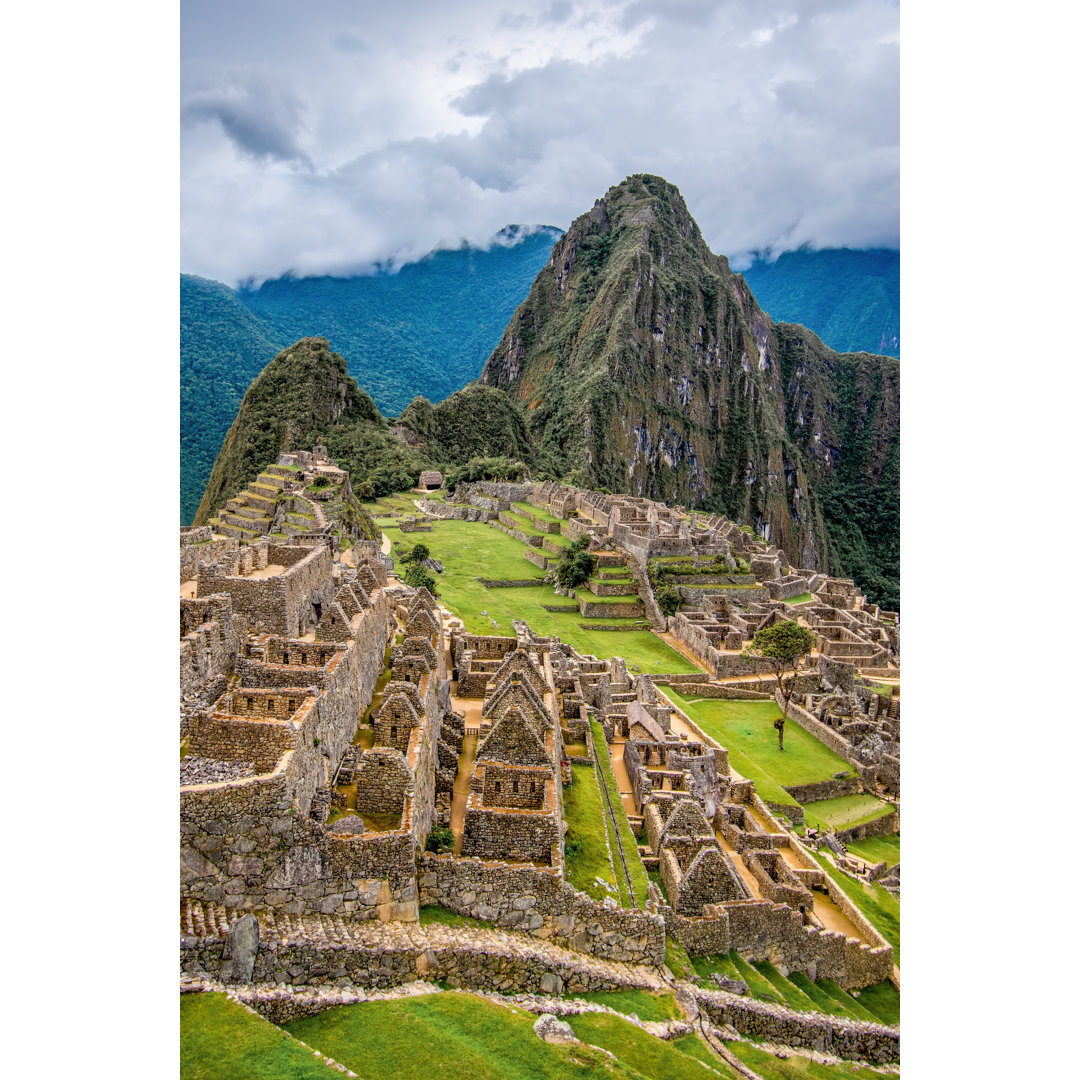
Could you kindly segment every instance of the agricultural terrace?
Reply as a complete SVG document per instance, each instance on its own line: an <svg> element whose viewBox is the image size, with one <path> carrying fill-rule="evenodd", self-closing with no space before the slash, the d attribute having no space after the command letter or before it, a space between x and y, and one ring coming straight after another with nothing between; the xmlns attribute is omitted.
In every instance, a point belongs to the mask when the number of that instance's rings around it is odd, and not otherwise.
<svg viewBox="0 0 1080 1080"><path fill-rule="evenodd" d="M424 996L347 1005L285 1024L287 1032L369 1080L424 1080L435 1075L448 1080L574 1080L604 1075L619 1080L637 1078L716 1077L695 1059L618 1018L606 1025L607 1033L589 1041L602 1046L611 1041L615 1062L604 1051L580 1042L556 1046L539 1040L533 1031L536 1015L465 993L437 993ZM648 1041L640 1043L630 1035L635 1030Z"/></svg>
<svg viewBox="0 0 1080 1080"><path fill-rule="evenodd" d="M765 801L793 805L797 802L784 790L783 785L800 785L831 779L838 773L853 774L852 766L790 720L784 727L784 750L780 752L773 721L781 716L781 709L772 701L743 701L686 697L671 688L665 688L665 693L710 736L727 748L731 767L742 776L754 780L759 794Z"/></svg>
<svg viewBox="0 0 1080 1080"><path fill-rule="evenodd" d="M469 633L514 636L513 619L524 619L537 635L556 634L580 653L606 658L620 655L631 669L651 673L690 673L698 670L691 662L652 633L642 619L604 619L613 626L630 626L640 622L644 629L625 631L584 630L582 623L596 623L596 619L586 620L577 612L548 612L543 605L568 606L575 602L556 594L553 586L543 584L543 571L524 558L525 547L516 539L490 525L464 521L431 519L432 532L402 533L390 523L383 526L395 546L395 555L421 542L444 567L443 574L436 575L440 601L463 620ZM533 580L537 585L506 588L484 588L479 577L498 580ZM594 598L585 589L579 592L584 598L601 602L612 598Z"/></svg>
<svg viewBox="0 0 1080 1080"><path fill-rule="evenodd" d="M804 804L805 820L808 825L818 829L839 831L875 820L892 812L893 807L869 794L857 794L812 802Z"/></svg>

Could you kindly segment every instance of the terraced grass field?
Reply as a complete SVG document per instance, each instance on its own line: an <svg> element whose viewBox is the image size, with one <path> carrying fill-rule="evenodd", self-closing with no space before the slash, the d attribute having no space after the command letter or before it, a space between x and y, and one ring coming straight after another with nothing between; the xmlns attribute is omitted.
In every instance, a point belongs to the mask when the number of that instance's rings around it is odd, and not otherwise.
<svg viewBox="0 0 1080 1080"><path fill-rule="evenodd" d="M577 624L596 620L583 620L579 612L563 613L544 611L543 604L571 606L576 602L556 595L553 586L542 585L543 571L524 558L525 545L488 524L448 520L432 522L432 533L402 533L390 527L387 531L393 542L407 549L422 541L430 550L432 557L443 562L444 572L436 576L441 600L463 620L470 633L514 636L513 618L525 619L537 634L555 634L581 652L604 658L622 656L630 667L651 673L689 673L697 670L691 662L647 630L610 632L583 629ZM486 589L477 578L538 581L537 586ZM634 619L611 620L611 625L633 625Z"/></svg>
<svg viewBox="0 0 1080 1080"><path fill-rule="evenodd" d="M615 837L611 838L613 863L615 863L622 906L644 908L647 897L648 878L639 854L636 841L630 827L613 772L608 747L604 738L603 728L594 718L590 723L599 766L603 773L622 844L622 850L629 876L629 886L632 891L632 897L627 891L627 885Z"/></svg>
<svg viewBox="0 0 1080 1080"><path fill-rule="evenodd" d="M790 721L784 727L784 751L778 749L777 733L772 724L782 713L773 701L742 701L685 697L672 687L664 691L707 733L728 749L730 765L743 776L754 780L762 800L792 805L796 802L781 785L799 785L830 779L837 773L852 774L851 766L822 743Z"/></svg>
<svg viewBox="0 0 1080 1080"><path fill-rule="evenodd" d="M183 994L180 999L180 1069L183 1080L221 1080L224 1076L252 1080L326 1080L331 1073L325 1064L272 1023L250 1012L221 993Z"/></svg>
<svg viewBox="0 0 1080 1080"><path fill-rule="evenodd" d="M858 841L853 841L845 844L849 852L869 863L884 861L891 867L900 861L900 837L898 833L881 837L871 837Z"/></svg>
<svg viewBox="0 0 1080 1080"><path fill-rule="evenodd" d="M529 1080L583 1080L604 1075L622 1080L630 1080L639 1075L621 1062L612 1062L606 1053L583 1044L553 1045L540 1041L532 1031L536 1016L468 994L440 993L426 996L345 1006L292 1022L284 1027L302 1041L343 1064L367 1080ZM320 1064L322 1078L335 1075ZM279 1080L285 1080L291 1074L280 1073Z"/></svg>
<svg viewBox="0 0 1080 1080"><path fill-rule="evenodd" d="M564 792L564 817L567 823L566 879L575 888L595 899L616 898L620 895L609 854L603 817L603 803L593 766L571 764L572 786ZM598 878L609 887L596 883Z"/></svg>
<svg viewBox="0 0 1080 1080"><path fill-rule="evenodd" d="M829 829L840 830L875 820L892 812L893 806L871 795L865 794L857 794L835 798L804 803L804 811L807 824L819 829Z"/></svg>

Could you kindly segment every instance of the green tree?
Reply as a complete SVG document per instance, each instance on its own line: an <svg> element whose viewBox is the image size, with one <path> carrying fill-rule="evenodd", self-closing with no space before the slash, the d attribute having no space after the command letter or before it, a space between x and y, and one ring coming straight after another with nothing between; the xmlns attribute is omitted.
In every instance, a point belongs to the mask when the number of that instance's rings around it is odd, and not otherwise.
<svg viewBox="0 0 1080 1080"><path fill-rule="evenodd" d="M421 542L414 545L413 548L405 555L400 559L404 563L416 566L422 566L426 560L430 557L430 551L428 547Z"/></svg>
<svg viewBox="0 0 1080 1080"><path fill-rule="evenodd" d="M665 616L672 616L677 612L681 603L681 595L675 586L665 585L656 592L656 600L658 605Z"/></svg>
<svg viewBox="0 0 1080 1080"><path fill-rule="evenodd" d="M590 541L590 537L583 537L564 548L555 566L554 572L555 580L559 586L569 589L577 588L586 582L596 567L596 559L587 551Z"/></svg>
<svg viewBox="0 0 1080 1080"><path fill-rule="evenodd" d="M777 685L783 701L783 715L773 723L778 732L779 750L783 751L783 733L797 674L802 660L810 654L817 638L812 631L789 619L758 631L744 651L747 657L765 660L772 667L777 679Z"/></svg>
<svg viewBox="0 0 1080 1080"><path fill-rule="evenodd" d="M421 561L420 563L410 563L404 572L403 579L407 585L415 589L424 587L434 596L438 595L434 576L428 571Z"/></svg>

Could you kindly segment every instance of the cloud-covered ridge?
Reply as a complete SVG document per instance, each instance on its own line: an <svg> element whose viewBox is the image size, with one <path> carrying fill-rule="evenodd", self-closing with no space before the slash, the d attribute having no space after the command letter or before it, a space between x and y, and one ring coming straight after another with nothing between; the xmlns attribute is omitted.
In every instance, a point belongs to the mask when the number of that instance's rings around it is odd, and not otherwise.
<svg viewBox="0 0 1080 1080"><path fill-rule="evenodd" d="M402 12L374 4L333 2L303 8L254 2L214 5L188 0L183 14L182 269L227 281L282 274L355 273L417 259L433 248L467 242L484 247L508 221L567 224L613 184L634 172L656 172L679 186L712 249L737 259L750 251L814 246L896 246L899 232L899 10L885 0L820 0L812 5L738 0L563 0L540 10L519 0L458 0L412 4Z"/></svg>

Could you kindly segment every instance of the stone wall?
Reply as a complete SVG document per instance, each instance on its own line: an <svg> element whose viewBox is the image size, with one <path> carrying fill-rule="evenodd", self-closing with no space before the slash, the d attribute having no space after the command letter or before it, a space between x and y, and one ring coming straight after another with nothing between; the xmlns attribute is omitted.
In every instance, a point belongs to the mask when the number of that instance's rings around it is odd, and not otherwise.
<svg viewBox="0 0 1080 1080"><path fill-rule="evenodd" d="M785 786L784 790L798 802L803 804L828 799L863 793L864 785L861 777L838 778L802 785Z"/></svg>
<svg viewBox="0 0 1080 1080"><path fill-rule="evenodd" d="M577 951L616 961L657 965L665 961L664 920L652 913L603 905L578 892L562 879L561 868L516 866L505 863L425 853L420 856L420 904L438 904L447 909L504 927L525 931Z"/></svg>
<svg viewBox="0 0 1080 1080"><path fill-rule="evenodd" d="M732 1027L742 1035L791 1047L801 1047L850 1060L859 1060L882 1064L899 1061L899 1030L875 1023L800 1012L767 1002L753 1000L716 990L697 989L695 995L699 1008L714 1025Z"/></svg>
<svg viewBox="0 0 1080 1080"><path fill-rule="evenodd" d="M612 990L635 986L655 987L655 981L646 973L607 963L540 942L496 932L434 926L409 931L391 926L373 928L356 939L329 940L325 928L311 928L309 938L287 926L277 926L274 919L260 914L259 938L248 982L255 985L353 987L383 990L421 979L445 981L454 987L497 991L554 994ZM202 936L181 934L181 971L193 977L222 976L227 970L228 938L224 935Z"/></svg>
<svg viewBox="0 0 1080 1080"><path fill-rule="evenodd" d="M876 837L890 835L899 832L900 825L899 814L894 811L872 821L841 830L836 833L838 839L845 844L871 837Z"/></svg>
<svg viewBox="0 0 1080 1080"><path fill-rule="evenodd" d="M211 682L233 672L240 644L246 637L245 620L234 616L230 599L227 594L215 594L199 600L180 599L180 690L182 695L204 692Z"/></svg>
<svg viewBox="0 0 1080 1080"><path fill-rule="evenodd" d="M270 544L266 550L270 563L287 567L282 573L272 577L259 579L228 575L218 566L204 563L199 568L197 593L200 597L210 593L223 592L231 595L234 611L247 618L252 633L268 633L296 637L315 627L316 620L312 605L313 597L318 596L320 602L328 602L333 595L332 572L332 553L324 544L313 548Z"/></svg>
<svg viewBox="0 0 1080 1080"><path fill-rule="evenodd" d="M396 840L378 839L373 833L334 841L326 827L309 817L317 789L327 788L355 731L358 714L370 701L391 629L389 604L381 588L372 595L372 605L361 613L354 639L330 651L331 659L326 668L273 665L239 657L237 667L255 683L269 669L282 675L282 689L299 694L295 679L318 674L321 692L313 703L309 700L288 720L250 719L221 712L192 719L189 749L195 755L257 761L262 767L275 750L293 741L267 773L238 780L181 787L181 896L243 910L266 907L292 913L341 910L367 917L388 917L410 904L415 919L416 897L411 822L403 822L404 833ZM309 650L327 651L328 645L299 643ZM254 745L258 734L268 743L261 752ZM233 688L231 700L239 694L247 705L244 688Z"/></svg>
<svg viewBox="0 0 1080 1080"><path fill-rule="evenodd" d="M217 563L223 554L228 551L236 551L238 547L238 540L232 537L214 540L207 536L205 540L197 541L186 545L182 534L180 553L180 582L196 580L200 562ZM210 526L205 526L207 533L211 533Z"/></svg>
<svg viewBox="0 0 1080 1080"><path fill-rule="evenodd" d="M783 972L801 971L814 980L823 977L831 978L845 989L856 989L889 979L893 965L893 951L891 946L873 948L839 933L824 931L803 923L799 914L786 905L779 905L766 900L728 902L708 908L705 916L698 918L679 916L669 906L663 909L668 931L680 941L691 956L710 955L735 949L744 959L769 960Z"/></svg>
<svg viewBox="0 0 1080 1080"><path fill-rule="evenodd" d="M644 616L644 605L638 598L632 602L618 603L600 603L581 601L579 605L580 614L585 618L638 618Z"/></svg>
<svg viewBox="0 0 1080 1080"><path fill-rule="evenodd" d="M561 835L554 813L546 809L533 810L483 805L483 794L472 792L467 802L463 827L462 854L482 858L494 858L509 854L519 860L534 862L541 865L551 865L556 858Z"/></svg>

